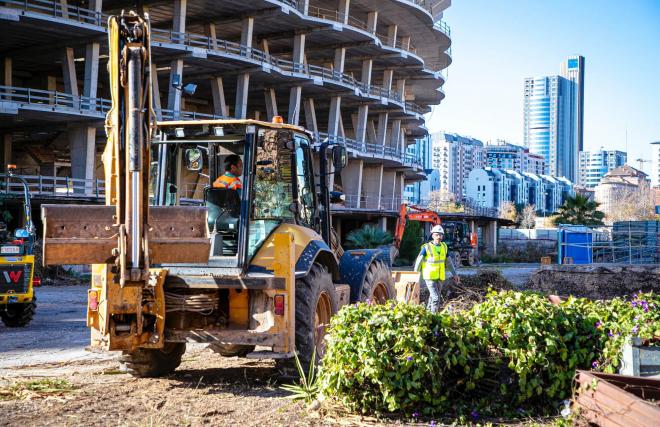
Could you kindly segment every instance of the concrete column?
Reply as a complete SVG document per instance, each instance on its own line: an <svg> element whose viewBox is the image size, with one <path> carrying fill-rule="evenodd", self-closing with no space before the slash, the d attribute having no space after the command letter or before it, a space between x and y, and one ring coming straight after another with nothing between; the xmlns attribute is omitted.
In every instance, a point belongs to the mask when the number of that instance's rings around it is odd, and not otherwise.
<svg viewBox="0 0 660 427"><path fill-rule="evenodd" d="M261 50L268 55L269 55L269 45L268 40L264 38L259 42L259 46L260 50Z"/></svg>
<svg viewBox="0 0 660 427"><path fill-rule="evenodd" d="M208 23L204 25L205 34L209 39L211 49L217 49L217 38L216 27L215 23Z"/></svg>
<svg viewBox="0 0 660 427"><path fill-rule="evenodd" d="M267 120L271 121L274 116L278 115L278 111L276 97L275 88L269 88L264 90L266 108Z"/></svg>
<svg viewBox="0 0 660 427"><path fill-rule="evenodd" d="M355 138L357 142L364 143L365 141L366 135L369 104L362 104L358 106L358 111L356 123L354 126L355 132Z"/></svg>
<svg viewBox="0 0 660 427"><path fill-rule="evenodd" d="M61 4L62 16L63 18L67 19L69 18L68 7L68 1L66 0L59 0L60 6Z"/></svg>
<svg viewBox="0 0 660 427"><path fill-rule="evenodd" d="M47 86L47 90L51 92L55 92L57 89L57 80L56 76L47 76L46 82ZM54 103L54 95L52 94L50 95L49 96L49 103Z"/></svg>
<svg viewBox="0 0 660 427"><path fill-rule="evenodd" d="M401 121L400 119L396 119L392 121L390 137L390 141L389 145L394 148L400 147L399 146L400 142L401 128Z"/></svg>
<svg viewBox="0 0 660 427"><path fill-rule="evenodd" d="M498 228L497 221L491 221L484 227L483 232L484 241L486 249L490 254L495 255L497 254L497 246Z"/></svg>
<svg viewBox="0 0 660 427"><path fill-rule="evenodd" d="M290 93L288 111L288 123L298 125L300 116L302 88L301 86L295 86L290 89ZM300 64L301 69L296 68L296 71L303 72L302 65L305 59L305 34L296 34L294 37L294 41L292 61L297 65Z"/></svg>
<svg viewBox="0 0 660 427"><path fill-rule="evenodd" d="M177 74L179 77L179 81L182 82L183 76L183 68L184 64L183 59L176 59L171 61L170 67L171 67L169 76L168 99L167 108L173 111L174 119L178 118L181 110L182 98L182 91L179 89L173 86L175 77Z"/></svg>
<svg viewBox="0 0 660 427"><path fill-rule="evenodd" d="M406 80L404 79L398 79L396 82L396 91L397 95L401 98L402 101L405 101L405 94Z"/></svg>
<svg viewBox="0 0 660 427"><path fill-rule="evenodd" d="M182 108L182 92L180 89L173 87L174 78L177 74L179 77L179 81L183 83L183 59L173 59L170 64L170 71L168 91L168 109L173 111L173 118L177 119ZM172 29L174 33L185 33L186 29L187 0L174 0L173 18L172 25ZM178 43L183 43L183 39L181 38ZM176 36L174 36L176 41Z"/></svg>
<svg viewBox="0 0 660 427"><path fill-rule="evenodd" d="M366 139L368 143L375 144L377 143L377 135L375 125L373 120L368 120L367 125L367 134Z"/></svg>
<svg viewBox="0 0 660 427"><path fill-rule="evenodd" d="M410 49L411 36L405 36L405 37L401 37L401 48L407 51L411 50Z"/></svg>
<svg viewBox="0 0 660 427"><path fill-rule="evenodd" d="M387 208L395 208L399 207L393 205L399 204L395 201L395 197L396 181L397 175L396 171L390 170L384 170L383 173L381 191L381 196L386 204L388 204Z"/></svg>
<svg viewBox="0 0 660 427"><path fill-rule="evenodd" d="M394 70L392 69L385 69L383 73L383 88L389 92L392 88L393 76Z"/></svg>
<svg viewBox="0 0 660 427"><path fill-rule="evenodd" d="M235 110L234 114L236 118L243 119L247 117L247 108L250 73L240 73L237 78L237 84L235 106ZM247 17L242 19L241 45L245 47L250 51L252 47L254 23L254 17Z"/></svg>
<svg viewBox="0 0 660 427"><path fill-rule="evenodd" d="M369 12L367 16L367 28L370 33L375 34L377 29L378 17L378 11L372 11L374 12Z"/></svg>
<svg viewBox="0 0 660 427"><path fill-rule="evenodd" d="M160 91L158 78L157 67L152 61L151 67L152 83L153 106L158 120L162 120L162 109Z"/></svg>
<svg viewBox="0 0 660 427"><path fill-rule="evenodd" d="M68 47L64 49L62 57L62 67L63 77L65 92L74 96L74 97L78 97L79 95L75 65L74 59L74 49Z"/></svg>
<svg viewBox="0 0 660 427"><path fill-rule="evenodd" d="M381 206L381 190L383 170L383 164L378 164L376 165L364 165L362 182L363 186L363 196L365 200L365 207L369 209L379 209Z"/></svg>
<svg viewBox="0 0 660 427"><path fill-rule="evenodd" d="M96 110L96 102L98 82L99 58L100 43L95 42L86 45L85 54L85 65L83 89L83 95L88 98L90 98L88 108L91 110Z"/></svg>
<svg viewBox="0 0 660 427"><path fill-rule="evenodd" d="M91 181L94 177L96 162L96 128L92 127L81 127L79 128L73 128L69 129L70 150L72 178L89 180L83 188L82 184L76 184L75 192L83 192L87 194L93 190L93 184Z"/></svg>
<svg viewBox="0 0 660 427"><path fill-rule="evenodd" d="M379 114L378 123L377 135L376 139L376 143L380 145L386 145L386 141L388 121L388 112L384 112Z"/></svg>
<svg viewBox="0 0 660 427"><path fill-rule="evenodd" d="M2 163L0 169L1 170L5 171L7 165L12 163L13 159L13 148L12 133L7 133L3 135Z"/></svg>
<svg viewBox="0 0 660 427"><path fill-rule="evenodd" d="M318 124L316 114L315 106L313 98L308 98L304 100L305 121L307 129L315 133L319 132Z"/></svg>
<svg viewBox="0 0 660 427"><path fill-rule="evenodd" d="M186 20L187 4L187 0L174 0L173 17L173 32L178 33L185 33L186 29ZM183 43L183 38L178 42Z"/></svg>
<svg viewBox="0 0 660 427"><path fill-rule="evenodd" d="M366 85L367 86L371 85L371 81L373 61L372 59L366 59L362 61L361 78L362 83Z"/></svg>
<svg viewBox="0 0 660 427"><path fill-rule="evenodd" d="M226 102L223 81L223 77L215 77L211 79L211 85L213 102L213 106L214 114L219 116L228 117L229 115L228 107Z"/></svg>
<svg viewBox="0 0 660 427"><path fill-rule="evenodd" d="M352 208L361 208L361 194L363 174L363 160L353 159L348 162L346 167L341 171L343 188L346 197L348 206Z"/></svg>
<svg viewBox="0 0 660 427"><path fill-rule="evenodd" d="M339 5L338 9L341 15L342 14L343 16L343 24L348 24L349 13L350 5L350 0L339 0ZM340 16L341 20L342 16Z"/></svg>
<svg viewBox="0 0 660 427"><path fill-rule="evenodd" d="M398 203L400 203L402 199L403 193L405 186L405 177L403 172L396 172L394 191L394 200Z"/></svg>
<svg viewBox="0 0 660 427"><path fill-rule="evenodd" d="M341 96L331 97L329 113L328 132L331 135L336 135L340 134L340 129L344 126L340 126L341 116ZM346 47L335 48L333 67L333 71L340 73L343 73L345 63Z"/></svg>
<svg viewBox="0 0 660 427"><path fill-rule="evenodd" d="M387 26L387 35L388 39L387 41L389 46L395 47L396 45L397 36L398 30L398 26L395 24Z"/></svg>

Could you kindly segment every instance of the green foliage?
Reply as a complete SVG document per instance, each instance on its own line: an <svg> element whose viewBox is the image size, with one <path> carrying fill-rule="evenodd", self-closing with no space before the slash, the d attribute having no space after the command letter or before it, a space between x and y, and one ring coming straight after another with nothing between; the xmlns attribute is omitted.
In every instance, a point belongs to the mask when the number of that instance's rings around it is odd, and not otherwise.
<svg viewBox="0 0 660 427"><path fill-rule="evenodd" d="M366 225L361 228L350 231L346 238L347 246L352 248L369 249L373 249L385 245L391 244L393 239L392 235L387 231L383 231L381 228L369 225Z"/></svg>
<svg viewBox="0 0 660 427"><path fill-rule="evenodd" d="M591 226L596 226L603 225L604 213L598 210L600 204L590 200L584 196L577 194L573 197L568 197L560 208L557 215L554 219L554 225L567 224Z"/></svg>
<svg viewBox="0 0 660 427"><path fill-rule="evenodd" d="M399 259L407 261L406 264L412 264L420 250L420 247L423 242L423 229L421 223L417 221L407 221L399 250Z"/></svg>
<svg viewBox="0 0 660 427"><path fill-rule="evenodd" d="M294 400L302 400L309 404L317 398L319 390L319 385L317 380L315 363L310 363L309 371L307 375L306 375L296 352L294 354L296 365L299 375L299 384L290 384L281 386L282 389L293 393L290 397ZM316 348L313 349L311 360L315 360L316 356Z"/></svg>
<svg viewBox="0 0 660 427"><path fill-rule="evenodd" d="M510 416L525 411L529 414L548 413L564 399L570 396L575 370L595 368L611 372L616 370L625 336L636 335L648 340L660 334L660 297L652 294L637 295L631 302L621 299L599 302L571 298L560 305L552 305L544 295L530 292L501 291L489 293L485 301L465 311L430 313L422 307L403 304L379 305L358 304L344 308L333 318L325 356L319 377L321 392L327 396L333 396L355 411L432 416L445 415L454 417L472 414Z"/></svg>

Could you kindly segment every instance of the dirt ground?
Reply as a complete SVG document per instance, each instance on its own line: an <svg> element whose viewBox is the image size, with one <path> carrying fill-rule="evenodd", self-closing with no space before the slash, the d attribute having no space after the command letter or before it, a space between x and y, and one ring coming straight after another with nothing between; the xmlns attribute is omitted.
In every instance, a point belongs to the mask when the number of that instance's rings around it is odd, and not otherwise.
<svg viewBox="0 0 660 427"><path fill-rule="evenodd" d="M50 426L115 425L125 426L198 425L222 426L227 425L361 425L374 423L373 419L320 415L287 398L288 393L278 387L274 362L233 358L223 358L201 345L189 345L181 366L170 377L158 379L136 379L119 371L118 353L95 353L86 351L89 333L85 323L86 285L44 287L37 290L38 300L37 316L28 328L12 329L0 325L0 412L0 425ZM27 381L65 380L74 388L65 392L43 393L28 391L13 395L6 394ZM517 268L509 266L500 268L504 275L519 287L536 268L532 264ZM470 268L461 273L473 274Z"/></svg>

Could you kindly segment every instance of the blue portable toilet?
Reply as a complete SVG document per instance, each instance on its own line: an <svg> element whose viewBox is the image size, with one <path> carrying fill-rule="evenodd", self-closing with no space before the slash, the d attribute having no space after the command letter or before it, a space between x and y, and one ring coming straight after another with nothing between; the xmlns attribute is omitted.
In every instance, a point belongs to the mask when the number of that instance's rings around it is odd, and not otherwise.
<svg viewBox="0 0 660 427"><path fill-rule="evenodd" d="M563 264L565 258L572 258L574 264L589 264L593 262L593 236L592 231L589 227L574 225L558 225L558 263Z"/></svg>

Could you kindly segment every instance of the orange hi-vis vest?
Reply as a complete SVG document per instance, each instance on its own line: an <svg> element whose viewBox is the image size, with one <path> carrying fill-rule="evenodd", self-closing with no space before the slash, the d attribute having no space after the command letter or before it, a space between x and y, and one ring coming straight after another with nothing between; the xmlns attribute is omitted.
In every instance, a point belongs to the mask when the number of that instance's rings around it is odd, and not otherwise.
<svg viewBox="0 0 660 427"><path fill-rule="evenodd" d="M228 173L226 173L221 176L217 178L213 184L213 188L226 188L234 190L238 190L242 189L242 185L241 180L237 177Z"/></svg>

